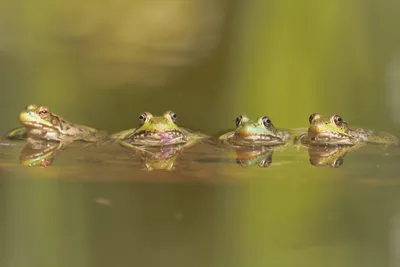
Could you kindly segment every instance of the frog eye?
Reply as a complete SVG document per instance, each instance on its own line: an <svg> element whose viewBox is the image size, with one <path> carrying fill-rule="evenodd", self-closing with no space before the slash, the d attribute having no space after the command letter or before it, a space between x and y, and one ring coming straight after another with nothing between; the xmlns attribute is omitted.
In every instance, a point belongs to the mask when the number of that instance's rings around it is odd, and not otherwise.
<svg viewBox="0 0 400 267"><path fill-rule="evenodd" d="M145 123L149 121L151 116L149 113L145 112L143 113L139 116L139 118L140 122Z"/></svg>
<svg viewBox="0 0 400 267"><path fill-rule="evenodd" d="M338 115L334 115L333 118L334 123L338 126L341 126L343 122L342 118Z"/></svg>
<svg viewBox="0 0 400 267"><path fill-rule="evenodd" d="M235 121L236 127L239 127L242 122L243 118L244 117L240 115L240 116L237 117Z"/></svg>
<svg viewBox="0 0 400 267"><path fill-rule="evenodd" d="M262 122L265 127L269 127L272 123L269 117L265 116L262 117Z"/></svg>
<svg viewBox="0 0 400 267"><path fill-rule="evenodd" d="M259 163L259 167L265 168L270 166L272 162L272 158L266 158L266 159L262 161Z"/></svg>
<svg viewBox="0 0 400 267"><path fill-rule="evenodd" d="M44 106L42 106L38 108L38 112L39 116L43 119L45 119L50 115L50 111L48 107Z"/></svg>
<svg viewBox="0 0 400 267"><path fill-rule="evenodd" d="M240 159L236 159L236 163L242 167L246 167L247 166L245 161Z"/></svg>
<svg viewBox="0 0 400 267"><path fill-rule="evenodd" d="M332 165L333 168L338 168L342 165L344 161L343 157L341 157L335 161Z"/></svg>
<svg viewBox="0 0 400 267"><path fill-rule="evenodd" d="M171 112L171 114L170 114L173 121L174 122L176 122L177 118L177 115L175 113Z"/></svg>
<svg viewBox="0 0 400 267"><path fill-rule="evenodd" d="M309 123L311 124L314 119L316 119L320 118L320 114L316 113L314 113L310 115L309 118Z"/></svg>
<svg viewBox="0 0 400 267"><path fill-rule="evenodd" d="M174 124L177 120L177 116L176 113L175 113L172 111L168 111L164 113L164 116L167 116Z"/></svg>

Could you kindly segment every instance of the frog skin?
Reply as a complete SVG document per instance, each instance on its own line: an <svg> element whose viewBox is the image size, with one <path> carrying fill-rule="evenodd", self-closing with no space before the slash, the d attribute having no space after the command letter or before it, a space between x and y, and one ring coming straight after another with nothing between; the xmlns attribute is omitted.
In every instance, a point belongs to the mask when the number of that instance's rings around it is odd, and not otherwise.
<svg viewBox="0 0 400 267"><path fill-rule="evenodd" d="M183 145L186 147L193 145L203 139L210 138L206 135L201 133L194 132L186 128L180 127L176 124L177 116L173 111L167 111L161 116L153 116L151 113L147 112L142 113L139 117L140 124L135 128L116 133L110 136L110 139L118 142L123 146L132 148L145 147L153 147L171 145Z"/></svg>
<svg viewBox="0 0 400 267"><path fill-rule="evenodd" d="M325 167L338 168L342 165L344 161L344 157L350 152L354 151L365 145L365 143L360 143L353 146L344 145L328 146L309 146L308 151L309 155L311 164L317 167Z"/></svg>
<svg viewBox="0 0 400 267"><path fill-rule="evenodd" d="M310 114L309 121L310 125L308 129L308 132L300 135L295 138L295 142L300 142L306 145L355 145L361 143L371 143L391 145L398 145L398 139L394 136L385 132L376 132L371 130L357 129L351 129L348 125L339 115L335 114L329 117L323 117L317 113Z"/></svg>
<svg viewBox="0 0 400 267"><path fill-rule="evenodd" d="M247 147L241 148L236 149L236 163L241 166L244 167L248 167L254 165L256 165L260 167L265 168L271 165L272 161L272 156L274 151L275 150L270 147L250 148Z"/></svg>
<svg viewBox="0 0 400 267"><path fill-rule="evenodd" d="M105 137L105 132L100 131L83 125L73 124L67 121L61 117L51 112L49 108L45 106L39 106L31 104L26 107L19 115L19 120L24 127L21 127L10 131L7 135L8 138L13 139L24 139L29 136L30 137L52 141L67 141L71 142L76 140L80 140L90 142L95 142L99 141Z"/></svg>
<svg viewBox="0 0 400 267"><path fill-rule="evenodd" d="M282 145L288 142L291 136L290 132L286 130L275 128L271 121L269 117L265 116L260 117L257 121L253 121L243 115L241 115L236 118L236 129L220 136L219 139L222 143L227 143L235 147L248 146L248 147L265 146L271 146Z"/></svg>

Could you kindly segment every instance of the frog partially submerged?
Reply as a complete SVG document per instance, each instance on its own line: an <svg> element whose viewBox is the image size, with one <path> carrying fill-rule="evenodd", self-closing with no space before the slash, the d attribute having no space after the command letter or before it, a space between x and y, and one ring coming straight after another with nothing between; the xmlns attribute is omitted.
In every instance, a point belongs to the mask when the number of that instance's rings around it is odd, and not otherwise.
<svg viewBox="0 0 400 267"><path fill-rule="evenodd" d="M49 108L45 106L39 106L31 104L26 107L19 115L19 120L25 127L20 127L11 131L6 136L11 139L18 139L30 137L38 139L49 140L49 141L70 142L77 140L81 140L89 142L95 142L99 141L105 137L106 133L83 125L73 124L67 121L61 117L51 112Z"/></svg>
<svg viewBox="0 0 400 267"><path fill-rule="evenodd" d="M201 133L191 131L191 130L181 127L176 124L177 120L177 115L171 111L167 111L161 116L153 116L151 113L147 112L142 113L139 117L140 124L135 128L119 132L111 135L109 138L118 142L123 146L132 148L165 146L170 145L182 145L186 147L193 145L203 139L210 138L206 135Z"/></svg>
<svg viewBox="0 0 400 267"><path fill-rule="evenodd" d="M241 115L236 118L236 129L220 136L219 140L224 143L227 143L235 147L246 146L250 147L261 146L273 146L282 145L288 142L291 136L290 132L286 130L275 128L271 121L269 117L265 116L260 117L257 121L253 121L243 115Z"/></svg>
<svg viewBox="0 0 400 267"><path fill-rule="evenodd" d="M351 129L348 125L339 115L335 114L329 117L323 117L317 113L310 114L309 121L310 125L307 132L300 135L295 138L295 142L299 142L305 145L355 145L361 143L373 143L391 145L398 145L398 139L394 136L385 132L377 132L370 130L365 130L360 128L356 129Z"/></svg>

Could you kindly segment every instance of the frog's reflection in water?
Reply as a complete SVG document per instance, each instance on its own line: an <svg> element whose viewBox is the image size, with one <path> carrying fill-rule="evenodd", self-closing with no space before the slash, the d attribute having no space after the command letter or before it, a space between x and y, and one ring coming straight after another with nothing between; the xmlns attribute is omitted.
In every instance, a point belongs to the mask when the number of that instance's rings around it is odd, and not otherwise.
<svg viewBox="0 0 400 267"><path fill-rule="evenodd" d="M141 149L135 148L140 156L145 168L145 170L149 171L158 170L164 170L169 171L174 170L174 165L177 158L180 153L184 150L183 146L171 145L169 146L155 147L139 148Z"/></svg>
<svg viewBox="0 0 400 267"><path fill-rule="evenodd" d="M270 166L272 162L272 156L275 149L274 147L244 147L240 148L235 148L236 154L236 163L241 166L243 167L247 167L256 165L260 167L265 168Z"/></svg>
<svg viewBox="0 0 400 267"><path fill-rule="evenodd" d="M308 147L308 151L310 159L310 163L314 166L319 167L326 167L337 168L341 167L344 162L344 158L348 153L358 149L362 146L361 144L354 146L339 145L331 146L312 146Z"/></svg>
<svg viewBox="0 0 400 267"><path fill-rule="evenodd" d="M30 167L34 166L38 166L44 168L52 166L55 157L59 155L70 143L48 141L44 140L39 140L31 138L28 138L26 144L22 150L20 154L20 163L21 165Z"/></svg>

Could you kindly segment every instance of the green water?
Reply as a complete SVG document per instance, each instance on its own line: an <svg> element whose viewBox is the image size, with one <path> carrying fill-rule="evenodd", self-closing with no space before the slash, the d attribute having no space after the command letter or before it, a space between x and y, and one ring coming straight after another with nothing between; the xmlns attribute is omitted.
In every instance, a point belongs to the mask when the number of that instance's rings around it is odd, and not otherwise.
<svg viewBox="0 0 400 267"><path fill-rule="evenodd" d="M400 168L398 164L400 157L399 148L384 148L377 146L369 146L347 154L339 168L312 166L306 149L289 148L273 152L271 164L266 169L256 165L244 167L236 163L236 151L216 149L209 145L200 145L183 151L174 162L175 168L171 171L160 170L146 171L144 161L138 153L114 145L81 149L81 145L75 144L59 153L47 168L21 166L19 158L23 143L14 141L12 146L3 147L1 155L0 206L1 221L1 266L214 266L396 266L400 260L397 251L399 235Z"/></svg>

